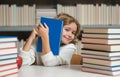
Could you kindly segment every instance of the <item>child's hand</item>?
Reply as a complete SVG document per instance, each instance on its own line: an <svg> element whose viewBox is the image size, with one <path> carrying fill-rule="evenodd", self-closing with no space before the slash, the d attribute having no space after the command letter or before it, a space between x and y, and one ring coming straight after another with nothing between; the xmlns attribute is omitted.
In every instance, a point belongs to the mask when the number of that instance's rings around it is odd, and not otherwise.
<svg viewBox="0 0 120 77"><path fill-rule="evenodd" d="M42 38L44 38L48 37L49 30L48 26L44 23L44 25L43 25L40 23L36 29L34 30L38 33L36 34Z"/></svg>
<svg viewBox="0 0 120 77"><path fill-rule="evenodd" d="M32 31L31 35L30 36L32 39L36 39L35 38L37 34L36 30L34 29L36 29L35 27Z"/></svg>

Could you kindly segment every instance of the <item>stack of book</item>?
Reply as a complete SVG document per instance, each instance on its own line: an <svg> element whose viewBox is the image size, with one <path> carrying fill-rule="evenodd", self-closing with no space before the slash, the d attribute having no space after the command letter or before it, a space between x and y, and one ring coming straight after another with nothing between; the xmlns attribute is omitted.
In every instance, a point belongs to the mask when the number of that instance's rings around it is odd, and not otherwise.
<svg viewBox="0 0 120 77"><path fill-rule="evenodd" d="M16 61L18 54L17 43L18 41L16 36L0 36L0 77L14 77L12 76L16 77L14 76L17 75L18 71L18 69Z"/></svg>
<svg viewBox="0 0 120 77"><path fill-rule="evenodd" d="M83 47L82 49L83 63L82 70L84 71L97 73L109 75L119 75L120 73L120 29L118 28L85 28L83 29L82 40Z"/></svg>

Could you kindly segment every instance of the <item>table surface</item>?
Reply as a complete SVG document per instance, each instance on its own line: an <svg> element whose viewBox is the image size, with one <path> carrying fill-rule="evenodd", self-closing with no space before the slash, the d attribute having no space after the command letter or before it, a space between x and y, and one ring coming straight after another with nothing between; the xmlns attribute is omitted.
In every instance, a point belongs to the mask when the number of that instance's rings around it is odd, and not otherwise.
<svg viewBox="0 0 120 77"><path fill-rule="evenodd" d="M42 66L33 65L31 66L23 66L23 67L19 69L18 77L114 77L112 76L111 76L99 74L94 73L84 72L80 70L81 68L81 66L79 65L65 65L52 67L48 67ZM113 76L116 77L120 77L120 76Z"/></svg>

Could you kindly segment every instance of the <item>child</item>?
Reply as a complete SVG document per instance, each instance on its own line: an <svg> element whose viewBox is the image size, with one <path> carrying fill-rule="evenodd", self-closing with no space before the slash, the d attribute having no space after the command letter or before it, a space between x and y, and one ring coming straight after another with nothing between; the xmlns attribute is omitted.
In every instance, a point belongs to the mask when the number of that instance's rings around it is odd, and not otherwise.
<svg viewBox="0 0 120 77"><path fill-rule="evenodd" d="M73 17L69 15L64 13L60 13L60 14L56 16L56 19L59 19L64 21L63 31L62 34L62 38L61 43L60 52L58 56L54 56L50 48L49 40L49 36L48 34L49 30L47 26L47 24L43 24L45 25L43 27L41 23L37 28L34 28L32 32L31 33L31 34L22 48L20 48L21 53L20 54L21 58L22 56L23 61L23 65L31 65L36 61L36 47L37 39L36 35L37 36L41 37L42 41L42 53L40 54L38 59L40 59L40 57L44 66L55 66L59 65L70 64L71 59L73 54L76 50L75 43L76 43L76 39L80 32L80 25L77 20L73 18ZM37 62L38 61L40 60L37 60Z"/></svg>

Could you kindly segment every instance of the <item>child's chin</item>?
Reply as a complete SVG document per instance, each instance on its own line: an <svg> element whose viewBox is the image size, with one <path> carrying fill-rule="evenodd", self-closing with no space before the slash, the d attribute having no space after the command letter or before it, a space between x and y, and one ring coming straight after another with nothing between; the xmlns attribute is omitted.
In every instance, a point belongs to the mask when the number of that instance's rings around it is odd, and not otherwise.
<svg viewBox="0 0 120 77"><path fill-rule="evenodd" d="M62 41L61 45L62 44L63 45L70 44L72 42L70 41Z"/></svg>
<svg viewBox="0 0 120 77"><path fill-rule="evenodd" d="M62 43L65 45L69 44L69 42L64 42L66 43Z"/></svg>

